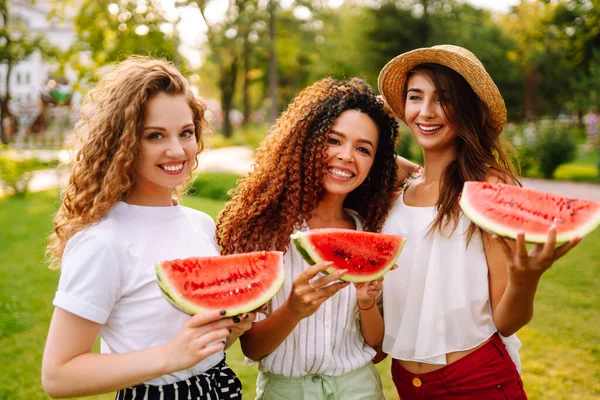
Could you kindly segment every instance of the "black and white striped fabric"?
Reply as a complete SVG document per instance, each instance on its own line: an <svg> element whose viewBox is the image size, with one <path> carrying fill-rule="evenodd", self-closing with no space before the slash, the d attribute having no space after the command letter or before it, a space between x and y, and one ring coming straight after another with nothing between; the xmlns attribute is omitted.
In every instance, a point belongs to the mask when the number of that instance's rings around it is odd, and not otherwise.
<svg viewBox="0 0 600 400"><path fill-rule="evenodd" d="M228 400L238 400L242 398L242 386L240 381L235 374L228 366L223 359L221 362L214 367L198 375L192 377L186 380L176 382L168 385L156 386L143 384L118 391L115 400Z"/></svg>

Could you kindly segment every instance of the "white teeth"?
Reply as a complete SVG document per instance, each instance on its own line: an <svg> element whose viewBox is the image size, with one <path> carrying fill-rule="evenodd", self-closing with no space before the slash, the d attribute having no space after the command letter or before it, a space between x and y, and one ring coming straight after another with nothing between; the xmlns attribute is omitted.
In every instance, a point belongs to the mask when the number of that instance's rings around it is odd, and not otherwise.
<svg viewBox="0 0 600 400"><path fill-rule="evenodd" d="M340 169L328 168L329 172L333 175L340 178L348 179L354 176L355 175L351 173L346 171L338 170Z"/></svg>
<svg viewBox="0 0 600 400"><path fill-rule="evenodd" d="M178 164L180 165L172 165L168 166L166 165L160 166L167 171L172 172L176 172L180 171L183 167L183 164Z"/></svg>
<svg viewBox="0 0 600 400"><path fill-rule="evenodd" d="M420 128L425 131L433 131L441 128L443 126L439 125L435 126L430 126L426 127L422 125L419 125Z"/></svg>

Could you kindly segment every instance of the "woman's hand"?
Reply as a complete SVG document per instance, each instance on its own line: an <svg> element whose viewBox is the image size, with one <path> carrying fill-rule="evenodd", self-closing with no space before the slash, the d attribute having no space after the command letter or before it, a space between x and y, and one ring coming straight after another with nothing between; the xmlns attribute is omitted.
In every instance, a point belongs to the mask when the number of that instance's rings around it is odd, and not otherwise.
<svg viewBox="0 0 600 400"><path fill-rule="evenodd" d="M223 318L224 311L211 311L213 312L200 313L190 318L180 330L176 337L163 347L163 351L164 361L168 371L173 372L183 370L191 367L215 353L224 349L226 340L233 330L240 322L236 323L235 321L240 321L239 317L227 318Z"/></svg>
<svg viewBox="0 0 600 400"><path fill-rule="evenodd" d="M318 274L324 271L334 263L331 262L324 262L313 265L302 272L294 279L291 292L286 302L287 310L299 320L307 317L315 313L323 302L331 297L340 290L348 286L349 282L335 282L347 272L347 270L339 270L324 276L314 279Z"/></svg>
<svg viewBox="0 0 600 400"><path fill-rule="evenodd" d="M508 240L495 235L491 237L499 242L508 263L508 279L510 284L519 286L536 285L544 272L548 270L554 262L566 254L581 241L582 237L577 237L566 243L556 248L556 230L555 226L551 226L548 232L547 240L545 244L535 244L532 249L528 252L526 247L525 236L524 232L519 232L517 236L515 250L509 245Z"/></svg>
<svg viewBox="0 0 600 400"><path fill-rule="evenodd" d="M356 294L359 307L363 309L371 307L374 303L381 292L383 287L383 276L378 279L373 281L368 282L354 283L356 290Z"/></svg>
<svg viewBox="0 0 600 400"><path fill-rule="evenodd" d="M254 312L246 313L233 317L232 319L235 324L230 330L231 334L227 337L225 349L229 348L238 338L251 328L256 318L256 311L252 311Z"/></svg>

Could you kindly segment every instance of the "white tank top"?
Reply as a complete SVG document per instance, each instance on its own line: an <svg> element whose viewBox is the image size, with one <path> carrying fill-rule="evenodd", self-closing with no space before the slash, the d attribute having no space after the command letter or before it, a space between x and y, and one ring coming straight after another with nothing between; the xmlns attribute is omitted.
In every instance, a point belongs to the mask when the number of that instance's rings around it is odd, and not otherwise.
<svg viewBox="0 0 600 400"><path fill-rule="evenodd" d="M426 235L437 213L436 207L413 207L405 205L402 192L396 201L382 229L382 233L400 235L407 238L406 244L397 262L399 268L386 274L384 281L383 299L385 328L383 350L396 359L434 364L446 364L446 353L472 349L489 339L497 330L493 321L489 294L488 269L481 234L476 231L467 247L467 231L471 220L462 214L455 232L449 236L436 232ZM518 350L521 344L515 334L507 338L502 338L519 372L521 368Z"/></svg>

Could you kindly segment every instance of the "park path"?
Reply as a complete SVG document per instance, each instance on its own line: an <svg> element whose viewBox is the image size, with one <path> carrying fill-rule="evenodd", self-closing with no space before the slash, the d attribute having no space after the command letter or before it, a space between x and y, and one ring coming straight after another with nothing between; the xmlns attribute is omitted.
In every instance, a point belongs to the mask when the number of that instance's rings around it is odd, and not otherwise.
<svg viewBox="0 0 600 400"><path fill-rule="evenodd" d="M247 147L240 146L204 150L198 160L198 172L233 172L242 175L249 171L254 161L254 151ZM600 184L563 181L552 181L548 180L524 178L523 185L530 188L556 194L585 199L600 201ZM35 173L30 185L30 191L38 191L66 185L69 171L64 168L40 170ZM63 151L60 155L61 162L68 161L69 154Z"/></svg>

